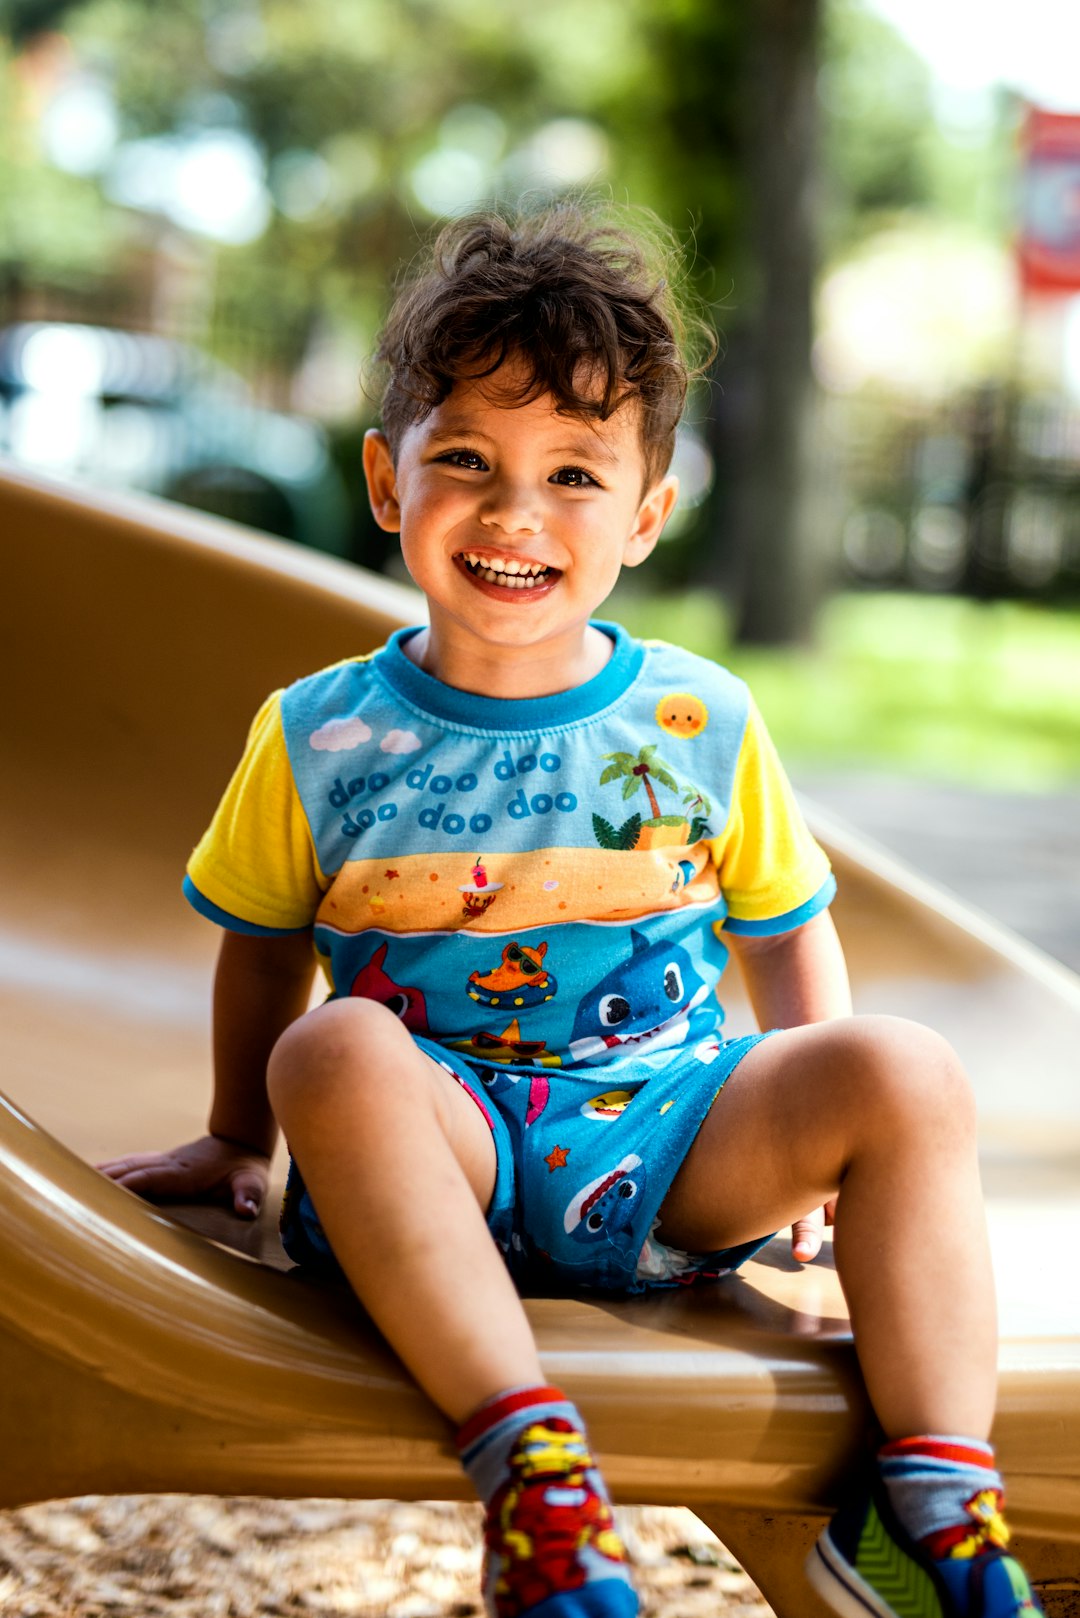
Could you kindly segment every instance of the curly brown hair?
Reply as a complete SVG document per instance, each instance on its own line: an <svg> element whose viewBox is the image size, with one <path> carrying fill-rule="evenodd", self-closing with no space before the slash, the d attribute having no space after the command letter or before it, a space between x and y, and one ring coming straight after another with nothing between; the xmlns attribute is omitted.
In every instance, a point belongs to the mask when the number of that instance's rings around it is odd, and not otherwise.
<svg viewBox="0 0 1080 1618"><path fill-rule="evenodd" d="M375 354L386 374L381 403L382 426L395 458L404 431L447 399L457 382L488 379L509 359L519 368L510 400L519 405L550 394L559 412L585 419L605 420L632 400L639 403L647 488L668 470L690 379L702 373L716 346L712 331L700 317L685 321L671 286L680 255L658 221L634 209L632 228L625 222L630 211L566 202L532 214L475 213L448 223L396 298ZM703 357L696 366L687 358L688 326Z"/></svg>

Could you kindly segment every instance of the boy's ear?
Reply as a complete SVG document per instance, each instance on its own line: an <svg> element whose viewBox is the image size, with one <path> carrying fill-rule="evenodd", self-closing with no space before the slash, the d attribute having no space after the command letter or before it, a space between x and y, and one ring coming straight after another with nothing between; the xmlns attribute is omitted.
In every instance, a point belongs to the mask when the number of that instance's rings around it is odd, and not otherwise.
<svg viewBox="0 0 1080 1618"><path fill-rule="evenodd" d="M375 428L365 431L363 450L363 464L371 509L377 524L387 532L399 532L401 525L400 507L397 495L395 466L389 444L384 434Z"/></svg>
<svg viewBox="0 0 1080 1618"><path fill-rule="evenodd" d="M679 479L673 474L669 474L651 488L645 496L638 511L633 529L628 537L624 551L623 562L625 566L637 566L645 560L654 548L675 506L679 491Z"/></svg>

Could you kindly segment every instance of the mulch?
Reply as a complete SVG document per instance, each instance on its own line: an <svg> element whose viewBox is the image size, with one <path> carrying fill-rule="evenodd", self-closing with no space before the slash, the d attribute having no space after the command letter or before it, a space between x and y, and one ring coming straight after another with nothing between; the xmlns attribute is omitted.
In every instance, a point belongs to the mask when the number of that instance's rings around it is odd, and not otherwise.
<svg viewBox="0 0 1080 1618"><path fill-rule="evenodd" d="M482 1618L479 1596L479 1507L443 1503L358 1502L164 1495L87 1497L0 1512L0 1612L7 1618L110 1618L133 1612L141 1618ZM616 1514L635 1567L644 1618L771 1618L771 1611L748 1578L693 1512L676 1508L624 1507Z"/></svg>

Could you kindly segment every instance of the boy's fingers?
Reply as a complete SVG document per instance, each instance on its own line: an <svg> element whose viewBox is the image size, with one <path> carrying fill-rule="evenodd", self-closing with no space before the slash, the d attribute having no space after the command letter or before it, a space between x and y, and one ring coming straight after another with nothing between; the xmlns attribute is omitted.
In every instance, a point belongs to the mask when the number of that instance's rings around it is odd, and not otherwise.
<svg viewBox="0 0 1080 1618"><path fill-rule="evenodd" d="M118 1160L98 1166L99 1171L126 1189L145 1195L181 1196L186 1194L199 1195L213 1189L214 1183L222 1183L223 1177L220 1172L210 1174L205 1166L159 1154L145 1154Z"/></svg>
<svg viewBox="0 0 1080 1618"><path fill-rule="evenodd" d="M138 1154L95 1164L97 1171L112 1178L117 1178L129 1172L150 1167L160 1162L160 1154Z"/></svg>
<svg viewBox="0 0 1080 1618"><path fill-rule="evenodd" d="M112 1173L108 1176L125 1188L135 1191L170 1191L178 1187L185 1188L192 1184L187 1169L171 1164L152 1163L144 1166L130 1166L119 1172Z"/></svg>
<svg viewBox="0 0 1080 1618"><path fill-rule="evenodd" d="M825 1217L823 1208L819 1208L792 1224L792 1246L793 1256L800 1262L809 1262L817 1255L821 1248Z"/></svg>
<svg viewBox="0 0 1080 1618"><path fill-rule="evenodd" d="M158 1153L132 1155L128 1157L97 1164L98 1171L114 1179L126 1181L128 1177L161 1176L169 1179L178 1176L199 1176L200 1166L185 1159Z"/></svg>
<svg viewBox="0 0 1080 1618"><path fill-rule="evenodd" d="M249 1160L231 1167L218 1154L186 1150L173 1154L136 1154L98 1164L98 1170L123 1188L150 1199L205 1198L231 1203L236 1213L245 1218L256 1218L264 1199L266 1182L266 1168Z"/></svg>

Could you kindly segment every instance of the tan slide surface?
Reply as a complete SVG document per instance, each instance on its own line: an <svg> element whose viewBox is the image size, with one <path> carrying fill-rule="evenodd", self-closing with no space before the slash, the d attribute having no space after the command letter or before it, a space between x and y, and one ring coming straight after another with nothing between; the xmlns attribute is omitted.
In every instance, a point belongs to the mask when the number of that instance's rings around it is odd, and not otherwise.
<svg viewBox="0 0 1080 1618"><path fill-rule="evenodd" d="M188 910L179 888L184 863L239 753L250 718L266 691L320 665L378 644L395 625L418 616L418 597L382 579L147 499L74 493L0 469L0 652L4 665L0 958L3 1043L0 1173L7 1275L0 1306L0 1414L6 1450L0 1505L85 1491L180 1490L282 1494L451 1496L462 1493L444 1425L350 1303L268 1266L274 1232L204 1212L202 1230L258 1255L240 1256L100 1179L85 1162L200 1134L209 1095L209 981L216 931ZM1080 1579L1080 986L1072 975L816 816L839 875L837 918L849 954L859 1007L920 1016L953 1039L973 1072L982 1108L985 1170L1003 1319L1000 1447L1018 1528L1042 1544L1041 1567ZM621 1498L814 1515L829 1503L839 1463L858 1449L865 1410L841 1297L828 1257L800 1272L777 1241L736 1280L710 1290L621 1303L536 1299L529 1303L549 1374L580 1397Z"/></svg>

